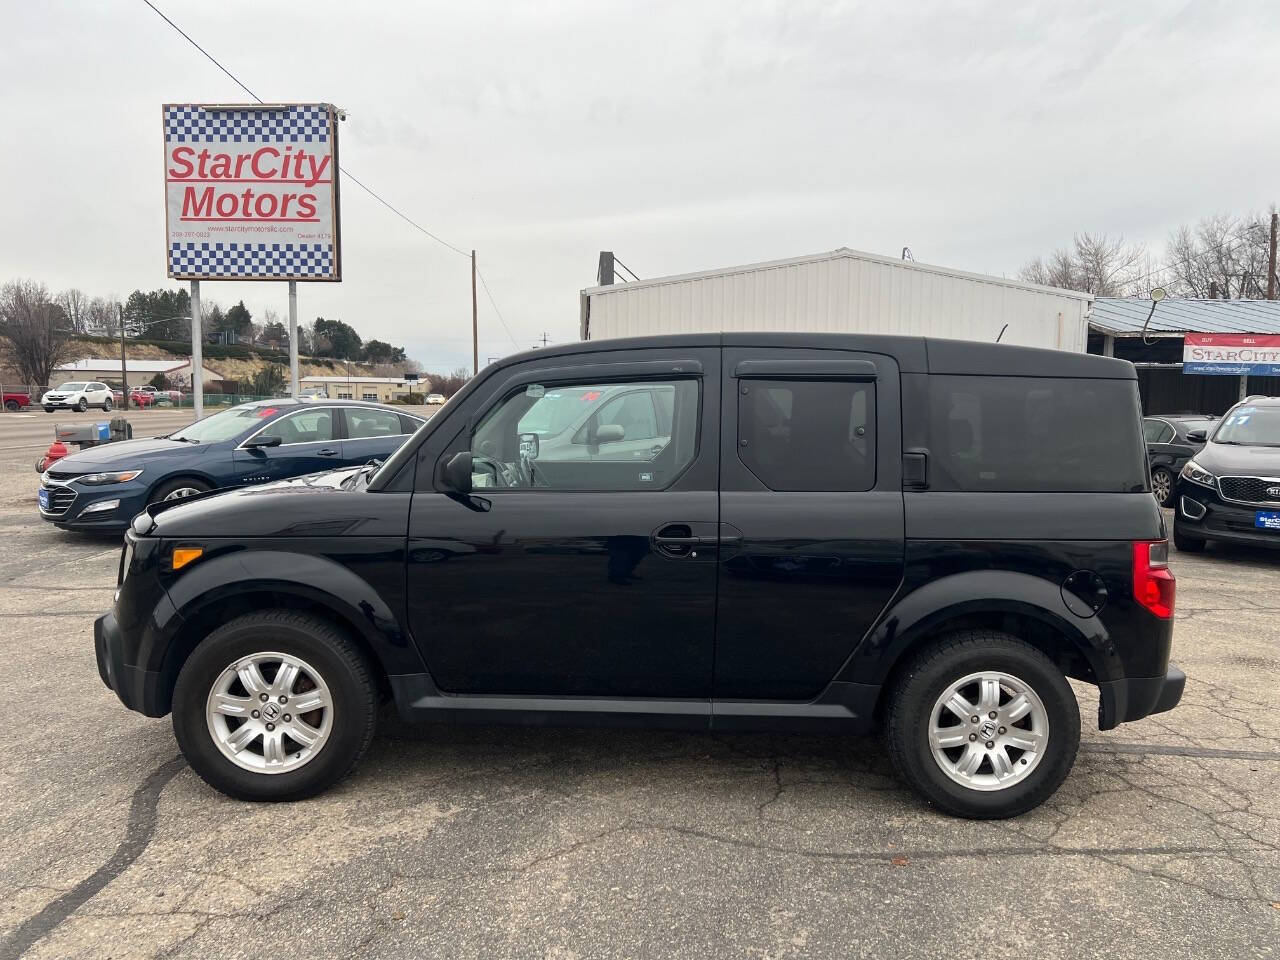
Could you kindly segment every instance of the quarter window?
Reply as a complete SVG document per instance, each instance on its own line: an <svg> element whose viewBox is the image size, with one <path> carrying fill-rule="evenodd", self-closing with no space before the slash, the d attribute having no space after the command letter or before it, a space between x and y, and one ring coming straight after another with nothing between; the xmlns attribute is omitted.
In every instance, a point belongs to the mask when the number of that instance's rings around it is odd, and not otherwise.
<svg viewBox="0 0 1280 960"><path fill-rule="evenodd" d="M347 408L345 411L347 427L347 438L352 439L373 438L398 435L402 433L400 418L397 414L382 410L359 408Z"/></svg>
<svg viewBox="0 0 1280 960"><path fill-rule="evenodd" d="M655 490L668 486L693 460L696 447L700 382L693 380L663 382L532 384L509 396L484 418L472 437L473 483L476 488L540 488L587 491Z"/></svg>
<svg viewBox="0 0 1280 960"><path fill-rule="evenodd" d="M875 391L873 383L836 381L743 380L738 384L738 453L745 466L770 489L781 491L866 491L875 485Z"/></svg>
<svg viewBox="0 0 1280 960"><path fill-rule="evenodd" d="M282 445L329 441L333 439L333 411L327 408L301 412L281 418L265 427L259 435L264 436L280 436Z"/></svg>

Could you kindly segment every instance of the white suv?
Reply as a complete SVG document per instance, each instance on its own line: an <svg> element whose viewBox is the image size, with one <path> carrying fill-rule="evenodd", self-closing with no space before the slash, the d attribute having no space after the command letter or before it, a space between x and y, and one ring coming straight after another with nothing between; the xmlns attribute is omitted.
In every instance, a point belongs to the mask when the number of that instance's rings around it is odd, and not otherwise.
<svg viewBox="0 0 1280 960"><path fill-rule="evenodd" d="M113 392L106 384L98 382L67 382L45 393L42 398L41 403L46 412L51 413L58 409L74 409L82 412L91 407L100 407L104 412L113 409Z"/></svg>

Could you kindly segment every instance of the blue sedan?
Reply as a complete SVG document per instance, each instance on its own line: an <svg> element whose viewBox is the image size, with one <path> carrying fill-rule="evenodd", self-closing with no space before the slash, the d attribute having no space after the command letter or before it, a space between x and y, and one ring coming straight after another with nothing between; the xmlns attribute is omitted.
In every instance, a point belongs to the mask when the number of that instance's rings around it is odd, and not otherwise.
<svg viewBox="0 0 1280 960"><path fill-rule="evenodd" d="M257 484L384 458L397 449L425 420L384 405L347 400L327 401L280 399L242 404L206 417L165 437L124 441L92 447L59 460L42 475L38 496L41 517L61 528L86 531L119 532L150 503L193 496L210 490Z"/></svg>

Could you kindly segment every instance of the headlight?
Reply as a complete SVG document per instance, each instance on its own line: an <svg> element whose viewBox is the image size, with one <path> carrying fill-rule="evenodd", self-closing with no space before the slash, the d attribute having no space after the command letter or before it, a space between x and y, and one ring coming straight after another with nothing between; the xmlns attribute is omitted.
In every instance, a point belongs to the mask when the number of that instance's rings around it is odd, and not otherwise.
<svg viewBox="0 0 1280 960"><path fill-rule="evenodd" d="M1181 472L1183 478L1211 488L1216 488L1216 477L1205 469L1192 459L1185 464Z"/></svg>
<svg viewBox="0 0 1280 960"><path fill-rule="evenodd" d="M85 474L74 479L76 483L94 486L121 483L133 480L141 474L143 470L133 470L118 472Z"/></svg>

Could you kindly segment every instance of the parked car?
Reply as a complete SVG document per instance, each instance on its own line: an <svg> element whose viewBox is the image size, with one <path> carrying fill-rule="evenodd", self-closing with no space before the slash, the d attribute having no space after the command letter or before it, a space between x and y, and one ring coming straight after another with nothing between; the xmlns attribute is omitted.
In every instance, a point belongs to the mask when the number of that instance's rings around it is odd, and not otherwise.
<svg viewBox="0 0 1280 960"><path fill-rule="evenodd" d="M322 398L327 399L327 391L323 388L315 387L301 389L298 395L300 399L313 399Z"/></svg>
<svg viewBox="0 0 1280 960"><path fill-rule="evenodd" d="M1191 432L1187 439L1205 444L1183 467L1177 480L1174 540L1176 548L1192 552L1203 550L1207 541L1222 541L1280 548L1280 397L1250 397L1231 408L1212 429L1211 436L1205 428Z"/></svg>
<svg viewBox="0 0 1280 960"><path fill-rule="evenodd" d="M388 456L424 421L381 405L350 401L323 405L282 399L247 403L218 412L165 437L116 442L93 447L61 459L43 474L38 494L41 517L63 529L121 533L133 517L150 503L194 496L214 489L262 483Z"/></svg>
<svg viewBox="0 0 1280 960"><path fill-rule="evenodd" d="M129 396L130 403L139 408L146 408L154 406L157 401L157 394L154 387L136 387L131 389Z"/></svg>
<svg viewBox="0 0 1280 960"><path fill-rule="evenodd" d="M1169 663L1174 597L1162 513L1150 493L1133 365L1111 358L993 344L873 336L725 333L553 346L490 365L379 468L332 473L149 507L127 532L115 608L94 624L100 674L128 708L172 719L178 742L195 771L216 788L241 799L300 799L342 779L369 744L382 689L407 718L464 722L652 724L702 730L801 730L864 734L882 717L899 774L941 810L978 818L1013 816L1049 798L1072 769L1081 730L1069 676L1098 686L1102 730L1175 707L1186 677ZM542 398L617 387L666 390L671 398L671 435L644 458L545 461L521 423Z"/></svg>
<svg viewBox="0 0 1280 960"><path fill-rule="evenodd" d="M442 394L436 393L431 393L426 396L425 401L426 405L442 405L446 402L446 398Z"/></svg>
<svg viewBox="0 0 1280 960"><path fill-rule="evenodd" d="M46 412L51 413L58 409L73 409L83 412L92 407L99 407L105 412L111 410L114 404L112 390L105 384L98 382L66 382L44 394L41 403Z"/></svg>
<svg viewBox="0 0 1280 960"><path fill-rule="evenodd" d="M27 392L13 391L3 391L3 404L6 411L15 412L28 408L30 404L30 397Z"/></svg>
<svg viewBox="0 0 1280 960"><path fill-rule="evenodd" d="M1211 426L1216 417L1202 415L1168 415L1145 417L1143 423L1144 438L1147 448L1153 494L1162 506L1172 505L1177 476L1187 461L1204 446L1203 432ZM1202 437L1198 440L1191 440L1188 435L1194 432Z"/></svg>

